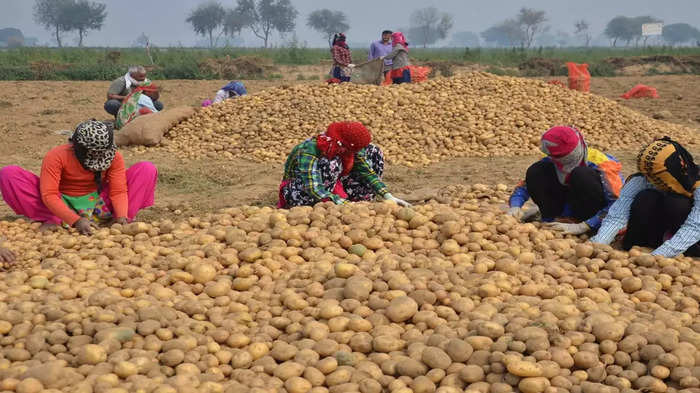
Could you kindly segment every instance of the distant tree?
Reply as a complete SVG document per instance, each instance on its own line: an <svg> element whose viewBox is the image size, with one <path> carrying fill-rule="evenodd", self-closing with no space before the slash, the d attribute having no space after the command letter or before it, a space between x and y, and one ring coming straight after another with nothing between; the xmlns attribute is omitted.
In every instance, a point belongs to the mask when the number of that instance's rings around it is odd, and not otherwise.
<svg viewBox="0 0 700 393"><path fill-rule="evenodd" d="M334 11L327 9L318 9L307 16L307 26L321 33L328 42L330 47L332 44L332 39L335 33L348 31L349 25L347 22L347 16L341 11Z"/></svg>
<svg viewBox="0 0 700 393"><path fill-rule="evenodd" d="M79 41L78 46L82 48L83 44L84 38L90 30L101 30L107 15L106 10L106 5L102 3L93 2L86 0L78 0L71 3L69 11L69 30L77 30L79 37Z"/></svg>
<svg viewBox="0 0 700 393"><path fill-rule="evenodd" d="M520 24L515 20L510 19L493 26L481 33L481 37L487 42L489 42L497 46L516 46L518 45L523 46L526 39L526 35Z"/></svg>
<svg viewBox="0 0 700 393"><path fill-rule="evenodd" d="M588 22L584 20L577 20L574 25L575 29L574 34L582 38L585 43L585 47L588 47L592 38L590 31L590 26Z"/></svg>
<svg viewBox="0 0 700 393"><path fill-rule="evenodd" d="M629 17L621 16L617 16L609 21L605 29L604 34L612 40L612 45L614 48L617 44L618 40L621 40L629 42L634 38L634 32L632 26L631 28L632 22Z"/></svg>
<svg viewBox="0 0 700 393"><path fill-rule="evenodd" d="M423 46L424 48L435 43L440 40L445 39L453 26L453 19L451 15L447 13L441 13L436 7L426 7L428 8L418 9L412 13L410 19L409 37Z"/></svg>
<svg viewBox="0 0 700 393"><path fill-rule="evenodd" d="M135 40L132 45L132 47L144 47L148 46L150 41L150 37L144 33L142 32Z"/></svg>
<svg viewBox="0 0 700 393"><path fill-rule="evenodd" d="M25 39L23 34L20 29L12 28L5 28L0 30L0 43L5 43L9 47L14 45L15 46L23 46ZM19 45L16 43L20 43Z"/></svg>
<svg viewBox="0 0 700 393"><path fill-rule="evenodd" d="M246 19L246 15L243 15L239 9L237 8L227 10L223 20L223 24L224 34L230 38L230 40L226 39L226 46L229 46L233 39L241 33L241 31L249 25L249 21Z"/></svg>
<svg viewBox="0 0 700 393"><path fill-rule="evenodd" d="M72 24L70 14L74 1L72 0L36 0L33 13L35 22L43 26L48 30L53 31L58 47L62 47L62 42L61 33L72 30Z"/></svg>
<svg viewBox="0 0 700 393"><path fill-rule="evenodd" d="M480 42L479 35L473 32L469 31L463 31L461 32L457 32L453 34L450 42L450 46L457 47L480 47Z"/></svg>
<svg viewBox="0 0 700 393"><path fill-rule="evenodd" d="M677 45L690 42L694 40L700 39L700 30L686 23L677 23L664 26L663 33L663 37L665 41L672 45Z"/></svg>
<svg viewBox="0 0 700 393"><path fill-rule="evenodd" d="M298 12L294 7L290 0L256 0L238 0L236 11L248 21L246 27L250 28L255 36L263 40L264 48L267 48L272 34L275 31L283 35L293 31L295 27L295 22Z"/></svg>
<svg viewBox="0 0 700 393"><path fill-rule="evenodd" d="M200 5L192 11L186 21L192 25L195 32L199 35L208 36L210 48L215 46L214 35L214 31L218 30L222 25L226 11L222 5L216 1L211 1Z"/></svg>
<svg viewBox="0 0 700 393"><path fill-rule="evenodd" d="M544 24L547 20L545 11L522 7L516 17L516 20L523 30L525 36L524 47L531 48L537 34L543 32L545 28Z"/></svg>

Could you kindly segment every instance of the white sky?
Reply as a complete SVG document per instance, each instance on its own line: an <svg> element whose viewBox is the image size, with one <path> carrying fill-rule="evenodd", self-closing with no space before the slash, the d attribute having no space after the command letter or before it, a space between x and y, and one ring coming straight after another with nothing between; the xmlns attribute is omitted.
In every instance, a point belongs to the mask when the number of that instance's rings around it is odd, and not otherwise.
<svg viewBox="0 0 700 393"><path fill-rule="evenodd" d="M403 0L399 1L349 0L291 0L299 12L296 31L299 39L311 46L321 47L325 44L320 35L305 26L306 16L312 11L321 8L344 11L348 15L351 27L347 33L349 43L368 42L377 38L381 30L408 26L409 16L413 10L431 5L453 15L455 23L453 32L464 31L481 32L492 25L516 14L520 6L546 10L552 32L561 31L572 32L574 21L583 18L590 22L595 36L599 35L608 21L616 15L636 16L649 14L670 23L684 22L700 27L700 0L593 0L581 1L559 0L497 0L487 1L465 0ZM142 31L150 36L154 44L160 46L191 45L202 38L196 36L185 20L189 11L203 0L100 0L108 5L108 17L102 31L90 32L86 40L86 46L129 46ZM38 37L41 43L53 43L48 32L34 23L32 15L33 0L0 0L0 28L13 27L21 29L27 37ZM247 46L260 46L260 41L248 34L244 36ZM236 0L219 0L226 7L233 7ZM67 35L67 42L74 44L74 35ZM278 45L282 41L276 38Z"/></svg>

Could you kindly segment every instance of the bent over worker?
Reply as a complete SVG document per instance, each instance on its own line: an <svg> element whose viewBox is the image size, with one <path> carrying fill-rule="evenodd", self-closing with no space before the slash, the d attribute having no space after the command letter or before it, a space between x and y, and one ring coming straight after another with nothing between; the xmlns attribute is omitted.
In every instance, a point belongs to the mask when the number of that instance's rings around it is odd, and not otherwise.
<svg viewBox="0 0 700 393"><path fill-rule="evenodd" d="M550 129L541 137L541 149L546 157L529 167L524 181L515 189L509 201L510 209L508 213L519 219L528 219L540 212L543 221L548 222L551 229L559 230L565 233L577 235L585 233L592 229L598 229L609 208L618 197L622 186L621 164L612 156L588 147L581 133L573 127L558 126ZM523 210L523 206L531 197L538 208L530 210ZM554 222L556 219L575 222Z"/></svg>

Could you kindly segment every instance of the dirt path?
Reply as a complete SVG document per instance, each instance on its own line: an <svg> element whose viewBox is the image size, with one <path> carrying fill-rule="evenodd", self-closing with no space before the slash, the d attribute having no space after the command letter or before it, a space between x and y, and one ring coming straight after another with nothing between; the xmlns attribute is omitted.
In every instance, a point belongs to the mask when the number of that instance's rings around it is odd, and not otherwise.
<svg viewBox="0 0 700 393"><path fill-rule="evenodd" d="M107 82L0 82L0 91L12 93L0 96L0 136L3 142L0 146L0 166L16 164L38 173L43 155L53 146L65 142L66 137L54 132L71 129L81 120L90 118L107 119L102 107ZM240 204L269 205L276 202L278 184L282 169L282 164L265 164L242 161L227 161L207 160L184 162L161 153L150 153L142 155L126 152L127 164L145 160L153 161L158 167L160 174L156 206L140 216L146 220L162 216L200 214L216 208ZM537 157L483 159L467 158L447 161L424 168L412 169L388 165L385 179L395 194L418 200L434 194L440 189L451 184L481 183L514 185L526 169ZM657 87L661 96L658 100L618 100L624 104L650 116L666 109L671 115L667 120L696 128L700 128L700 78L693 76L660 76L640 78L595 78L592 84L594 93L615 99L627 89L640 82ZM164 87L163 100L167 106L197 105L203 100L211 97L224 81L168 81L158 82ZM281 84L321 82L288 80L284 81L245 81L250 93ZM634 152L612 152L622 160L628 173L634 166ZM10 218L13 214L6 205L0 204L0 217Z"/></svg>

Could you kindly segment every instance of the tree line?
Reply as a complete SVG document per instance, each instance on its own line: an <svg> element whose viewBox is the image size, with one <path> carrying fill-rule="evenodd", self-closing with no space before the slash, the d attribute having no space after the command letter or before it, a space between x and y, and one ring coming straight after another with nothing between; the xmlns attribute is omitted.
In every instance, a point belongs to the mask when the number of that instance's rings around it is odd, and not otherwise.
<svg viewBox="0 0 700 393"><path fill-rule="evenodd" d="M207 38L210 47L215 47L223 36L234 38L247 30L260 39L263 47L268 48L275 32L283 37L295 30L298 12L290 0L236 0L234 7L226 8L217 0L210 0L195 7L185 20L197 34ZM78 33L78 46L82 46L85 38L89 31L101 29L107 16L106 4L87 0L35 0L34 11L34 20L51 32L59 47L63 47L63 33L74 31ZM479 34L463 30L452 34L451 45L477 47L482 41L493 46L530 48L551 29L545 11L522 7L516 15L492 26ZM434 7L426 7L415 11L410 15L409 26L401 29L413 45L427 47L447 38L454 27L453 16ZM617 16L608 22L603 32L613 47L620 45L646 45L648 37L642 36L642 25L649 23L663 23L660 19L650 16L629 17ZM349 20L345 12L329 9L318 9L306 16L306 25L316 31L331 45L333 34L350 30ZM676 45L692 42L700 45L700 30L686 23L664 25L662 38L669 44ZM593 38L589 22L585 20L576 20L572 27L573 36L584 46L589 47ZM148 43L148 37L142 33L137 39L135 45L142 46ZM558 31L557 36L564 37L570 33Z"/></svg>

